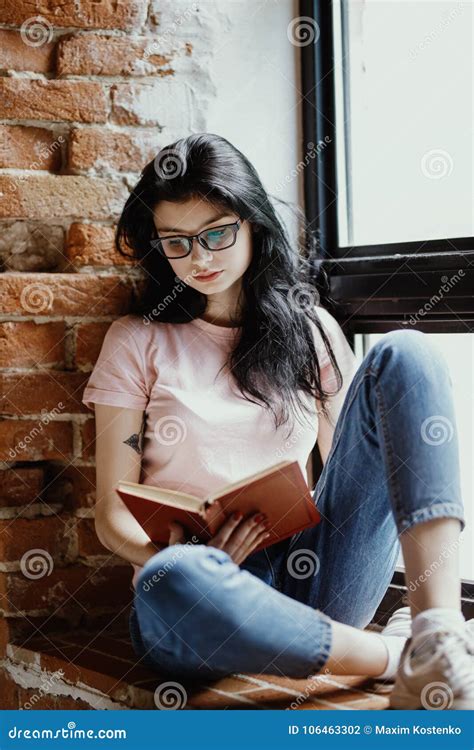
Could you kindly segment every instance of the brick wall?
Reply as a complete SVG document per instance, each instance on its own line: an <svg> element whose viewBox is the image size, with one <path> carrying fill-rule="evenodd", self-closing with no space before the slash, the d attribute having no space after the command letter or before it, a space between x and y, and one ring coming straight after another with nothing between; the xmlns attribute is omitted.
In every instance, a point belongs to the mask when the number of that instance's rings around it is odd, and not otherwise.
<svg viewBox="0 0 474 750"><path fill-rule="evenodd" d="M2 417L0 428L0 613L0 659L10 638L21 639L40 626L77 627L121 611L130 598L131 567L104 549L95 536L93 519L95 492L94 417L81 403L82 392L110 322L127 311L132 287L140 287L141 274L113 250L114 224L141 168L163 145L205 123L189 97L188 79L193 76L195 51L193 36L203 37L203 25L196 32L198 6L187 4L176 17L176 4L139 0L60 2L5 0L0 21L1 72L0 83L0 290L0 384ZM200 68L200 86L206 80Z"/></svg>

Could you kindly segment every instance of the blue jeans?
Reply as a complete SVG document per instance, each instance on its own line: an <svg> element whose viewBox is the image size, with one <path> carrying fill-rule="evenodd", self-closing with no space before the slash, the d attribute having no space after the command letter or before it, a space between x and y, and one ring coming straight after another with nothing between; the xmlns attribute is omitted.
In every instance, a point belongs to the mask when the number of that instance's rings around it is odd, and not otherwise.
<svg viewBox="0 0 474 750"><path fill-rule="evenodd" d="M464 529L457 439L451 381L445 360L423 332L402 330L385 334L367 354L351 382L336 424L331 450L312 496L323 518L319 524L247 557L239 567L225 551L203 544L176 544L159 551L147 561L139 575L129 623L132 643L138 657L162 675L192 679L214 679L235 672L268 673L304 678L321 670L330 654L333 619L362 629L370 622L392 578L399 550L398 536L413 525L437 518L457 518Z"/></svg>

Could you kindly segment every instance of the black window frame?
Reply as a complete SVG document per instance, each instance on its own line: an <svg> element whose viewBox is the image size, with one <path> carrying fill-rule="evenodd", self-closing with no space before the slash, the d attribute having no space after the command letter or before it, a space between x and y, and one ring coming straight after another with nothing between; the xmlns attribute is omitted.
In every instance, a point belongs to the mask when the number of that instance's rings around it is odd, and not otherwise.
<svg viewBox="0 0 474 750"><path fill-rule="evenodd" d="M337 190L337 164L334 31L334 0L299 0L299 15L316 23L319 31L313 42L300 47L302 110L302 152L306 152L306 143L320 144L328 135L334 147L317 149L315 158L307 163L303 172L303 183L305 214L311 228L317 233L319 250L310 281L316 285L322 267L328 278L328 292L337 305L334 315L353 348L355 334L383 333L394 329L413 328L429 333L474 333L474 237L434 239L406 242L342 247L339 242ZM400 597L407 592L402 575L398 570L377 614L384 620L401 602ZM461 269L464 276L450 289L448 299L443 298L421 316L417 315L425 303L440 290L444 277ZM474 582L462 581L463 611L471 618L474 613ZM313 488L322 468L322 462L316 445L312 456ZM400 589L400 596L394 597L394 588Z"/></svg>
<svg viewBox="0 0 474 750"><path fill-rule="evenodd" d="M331 296L338 304L338 319L351 343L355 333L380 333L399 328L413 328L427 332L474 332L474 237L433 239L406 242L342 247L339 242L336 165L337 145L336 135L335 74L333 0L300 0L300 16L312 19L320 29L313 43L301 46L302 123L303 153L307 143L321 143L327 135L333 147L317 149L316 157L308 163L303 173L305 212L311 227L317 232L319 244L319 258L314 267L314 282L321 266L327 272ZM413 323L413 319L426 302L439 292L444 278L462 269L463 273L450 292Z"/></svg>

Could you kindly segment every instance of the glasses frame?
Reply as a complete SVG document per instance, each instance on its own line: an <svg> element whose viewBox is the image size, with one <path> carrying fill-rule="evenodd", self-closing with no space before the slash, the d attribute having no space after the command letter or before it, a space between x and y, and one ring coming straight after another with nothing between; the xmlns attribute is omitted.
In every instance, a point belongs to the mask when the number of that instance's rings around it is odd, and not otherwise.
<svg viewBox="0 0 474 750"><path fill-rule="evenodd" d="M152 246L155 246L164 257L169 260L173 260L187 257L192 251L194 239L196 239L200 245L211 252L218 252L233 246L236 242L238 232L242 224L242 219L239 218L237 221L228 224L220 225L216 225L209 227L194 235L172 235L162 238L157 235L152 241ZM202 235L214 229L226 228L231 227L233 228L233 238L232 242L224 247L213 249L208 247ZM186 240L188 244L188 252L183 255L170 257L165 254L162 244L162 240L177 239L177 238Z"/></svg>

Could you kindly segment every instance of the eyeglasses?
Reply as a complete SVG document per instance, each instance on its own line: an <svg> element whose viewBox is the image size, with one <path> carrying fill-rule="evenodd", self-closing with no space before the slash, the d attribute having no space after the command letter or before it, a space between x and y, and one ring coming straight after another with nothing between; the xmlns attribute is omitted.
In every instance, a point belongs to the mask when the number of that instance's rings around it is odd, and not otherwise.
<svg viewBox="0 0 474 750"><path fill-rule="evenodd" d="M243 221L239 220L231 224L217 226L204 230L196 235L186 236L177 235L164 238L157 237L151 241L152 246L157 248L161 254L168 258L175 259L185 257L191 253L194 239L196 239L202 247L211 251L217 251L225 249L234 245L237 237L237 233Z"/></svg>

